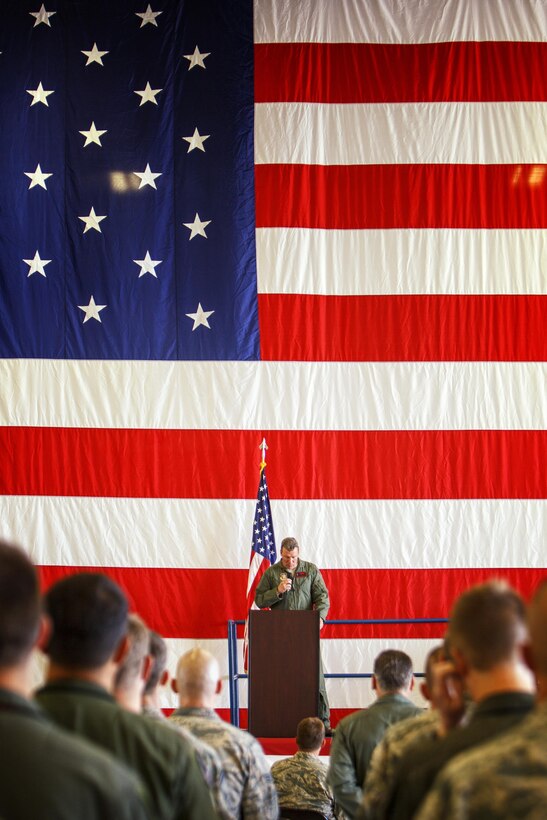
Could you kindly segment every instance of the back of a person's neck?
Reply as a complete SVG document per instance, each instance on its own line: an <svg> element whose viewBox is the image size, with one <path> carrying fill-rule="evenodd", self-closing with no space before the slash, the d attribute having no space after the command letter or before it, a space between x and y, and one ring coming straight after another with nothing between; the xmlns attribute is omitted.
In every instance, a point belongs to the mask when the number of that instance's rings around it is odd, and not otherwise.
<svg viewBox="0 0 547 820"><path fill-rule="evenodd" d="M515 666L502 666L486 672L475 670L471 671L467 679L467 687L474 702L478 703L492 696L509 693L520 693L535 694L535 688L532 678L527 669L521 668L519 664Z"/></svg>
<svg viewBox="0 0 547 820"><path fill-rule="evenodd" d="M21 697L28 699L32 696L32 690L30 669L28 664L22 664L16 666L0 669L0 687Z"/></svg>
<svg viewBox="0 0 547 820"><path fill-rule="evenodd" d="M179 708L186 709L200 709L213 710L215 706L205 698L180 698L179 703Z"/></svg>
<svg viewBox="0 0 547 820"><path fill-rule="evenodd" d="M54 683L63 680L76 680L91 683L101 687L111 693L113 689L113 680L114 674L109 665L92 669L76 668L50 662L46 678L46 683Z"/></svg>

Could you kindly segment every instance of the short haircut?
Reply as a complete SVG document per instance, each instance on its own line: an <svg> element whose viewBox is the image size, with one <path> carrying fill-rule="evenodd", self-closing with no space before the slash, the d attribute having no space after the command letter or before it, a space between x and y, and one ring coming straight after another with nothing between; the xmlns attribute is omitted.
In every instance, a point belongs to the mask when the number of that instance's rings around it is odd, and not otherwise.
<svg viewBox="0 0 547 820"><path fill-rule="evenodd" d="M299 549L299 544L296 538L292 537L287 537L282 540L281 545L281 550L285 550L291 553L295 549Z"/></svg>
<svg viewBox="0 0 547 820"><path fill-rule="evenodd" d="M446 659L446 649L444 644L441 644L430 650L426 658L425 669L425 682L430 690L430 692L433 684L433 667L438 663Z"/></svg>
<svg viewBox="0 0 547 820"><path fill-rule="evenodd" d="M25 553L19 547L0 540L0 667L8 668L17 664L29 655L38 634L41 608L39 586L35 568Z"/></svg>
<svg viewBox="0 0 547 820"><path fill-rule="evenodd" d="M137 614L130 614L127 623L127 636L129 640L129 648L122 662L117 668L114 683L115 689L124 689L132 685L139 676L141 672L143 662L148 653L149 643L149 632L147 626Z"/></svg>
<svg viewBox="0 0 547 820"><path fill-rule="evenodd" d="M528 619L532 648L532 652L533 660L536 672L543 676L547 676L547 641L545 637L547 630L547 578L538 587L533 597L528 609Z"/></svg>
<svg viewBox="0 0 547 820"><path fill-rule="evenodd" d="M109 660L127 630L128 602L125 594L117 584L106 575L99 573L78 573L60 580L50 588L45 597L45 607L52 620L53 630L47 651L52 661L72 668L93 669L101 666Z"/></svg>
<svg viewBox="0 0 547 820"><path fill-rule="evenodd" d="M167 665L167 646L162 636L153 630L149 630L149 641L148 652L152 661L151 671L145 685L144 694L149 695L155 690Z"/></svg>
<svg viewBox="0 0 547 820"><path fill-rule="evenodd" d="M500 663L511 660L518 645L526 640L527 634L525 605L520 595L505 582L495 580L473 587L462 594L456 601L452 610L449 628L450 643L452 648L461 651L472 668L483 671L488 671Z"/></svg>
<svg viewBox="0 0 547 820"><path fill-rule="evenodd" d="M296 741L298 748L302 751L314 751L320 748L325 738L325 728L323 722L317 717L303 718L299 723L297 728Z"/></svg>
<svg viewBox="0 0 547 820"><path fill-rule="evenodd" d="M405 653L398 650L385 650L378 655L374 663L374 675L379 686L384 692L395 692L409 687L411 683L413 672L412 659Z"/></svg>
<svg viewBox="0 0 547 820"><path fill-rule="evenodd" d="M212 654L200 648L194 648L181 656L178 662L176 676L179 696L197 698L204 696L209 697L214 695L219 678L219 668L218 663Z"/></svg>

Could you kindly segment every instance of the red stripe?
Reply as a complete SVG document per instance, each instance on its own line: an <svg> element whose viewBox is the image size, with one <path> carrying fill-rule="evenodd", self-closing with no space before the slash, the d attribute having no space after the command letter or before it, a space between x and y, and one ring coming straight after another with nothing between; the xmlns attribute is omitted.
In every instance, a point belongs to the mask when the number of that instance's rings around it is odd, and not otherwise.
<svg viewBox="0 0 547 820"><path fill-rule="evenodd" d="M505 578L528 598L546 573L545 569L524 568L512 569L485 569L399 570L324 570L323 574L331 595L332 606L328 617L332 619L386 618L446 618L456 596L469 586L492 577ZM203 570L142 568L107 568L107 572L127 591L133 609L141 615L150 627L158 631L165 637L207 639L227 637L227 619L244 619L247 569ZM323 638L382 637L441 637L445 626L346 627L325 627ZM42 581L46 588L54 581L83 568L41 566Z"/></svg>
<svg viewBox="0 0 547 820"><path fill-rule="evenodd" d="M454 42L449 43L415 44L288 43L284 44L259 44L255 46L255 102L305 102L346 103L482 101L547 100L547 44L543 42Z"/></svg>
<svg viewBox="0 0 547 820"><path fill-rule="evenodd" d="M0 455L3 467L0 477L0 494L19 495L191 498L254 498L256 494L256 443L265 434L276 456L268 466L268 477L276 499L509 498L544 498L547 490L547 431L535 430L352 431L251 431L85 429L0 427ZM291 469L296 455L305 469ZM348 454L359 454L359 458L348 458Z"/></svg>
<svg viewBox="0 0 547 820"><path fill-rule="evenodd" d="M390 165L342 165L264 164L255 166L256 202L256 224L258 228L273 227L300 227L328 229L458 228L463 229L496 228L547 228L547 165L396 164ZM278 196L271 195L273 191L283 192Z"/></svg>
<svg viewBox="0 0 547 820"><path fill-rule="evenodd" d="M547 297L538 295L447 295L339 296L260 294L259 299L259 314L261 334L261 359L272 361L544 361L547 357ZM282 327L291 329L290 333L279 332Z"/></svg>

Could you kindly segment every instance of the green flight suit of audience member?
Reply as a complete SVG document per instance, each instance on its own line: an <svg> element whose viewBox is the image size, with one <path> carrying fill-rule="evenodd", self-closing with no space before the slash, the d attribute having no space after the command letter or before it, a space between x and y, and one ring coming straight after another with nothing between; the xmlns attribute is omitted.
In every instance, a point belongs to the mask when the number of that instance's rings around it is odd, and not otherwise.
<svg viewBox="0 0 547 820"><path fill-rule="evenodd" d="M330 604L328 591L319 569L312 563L299 559L299 545L295 538L289 537L282 540L280 561L268 568L258 584L255 595L255 602L258 609L287 610L307 610L316 609L319 613L322 627L327 616ZM319 717L323 722L327 731L330 732L330 712L321 660L320 658L319 694ZM286 576L288 572L293 574L292 580Z"/></svg>
<svg viewBox="0 0 547 820"><path fill-rule="evenodd" d="M406 653L395 650L386 650L377 657L374 664L373 686L378 696L376 701L369 707L349 715L338 724L331 749L328 779L337 802L350 819L357 813L362 799L363 786L372 754L375 748L382 739L389 726L405 719L419 714L423 711L410 700L409 696L413 683L412 661Z"/></svg>
<svg viewBox="0 0 547 820"><path fill-rule="evenodd" d="M35 818L66 820L145 820L150 817L144 802L145 790L135 774L110 755L84 740L58 728L35 703L29 700L31 690L33 649L46 638L47 625L42 615L38 580L34 567L21 549L0 541L0 816L6 820L27 820Z"/></svg>
<svg viewBox="0 0 547 820"><path fill-rule="evenodd" d="M150 795L155 820L208 820L217 816L191 744L182 737L159 723L121 708L108 691L112 689L116 671L128 646L126 635L128 612L127 597L112 580L100 573L80 573L63 579L52 586L45 597L46 610L53 624L53 635L47 647L49 666L46 685L36 693L37 701L58 724L83 736L110 752L139 774Z"/></svg>

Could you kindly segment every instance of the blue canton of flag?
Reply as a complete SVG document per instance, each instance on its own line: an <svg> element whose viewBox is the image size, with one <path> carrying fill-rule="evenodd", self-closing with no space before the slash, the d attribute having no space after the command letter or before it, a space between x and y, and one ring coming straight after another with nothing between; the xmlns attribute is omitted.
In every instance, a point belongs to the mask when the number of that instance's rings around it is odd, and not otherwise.
<svg viewBox="0 0 547 820"><path fill-rule="evenodd" d="M247 360L259 359L258 313L254 229L253 66L252 1L238 0L226 6L225 0L159 0L153 5L134 0L80 0L76 3L53 0L46 4L7 1L0 38L0 92L3 126L0 133L0 357L67 359Z"/></svg>
<svg viewBox="0 0 547 820"><path fill-rule="evenodd" d="M252 542L251 548L253 552L264 558L268 559L270 564L274 564L277 559L275 540L266 475L265 466L261 471L253 529Z"/></svg>

